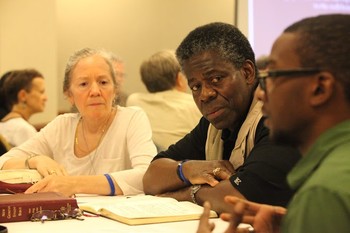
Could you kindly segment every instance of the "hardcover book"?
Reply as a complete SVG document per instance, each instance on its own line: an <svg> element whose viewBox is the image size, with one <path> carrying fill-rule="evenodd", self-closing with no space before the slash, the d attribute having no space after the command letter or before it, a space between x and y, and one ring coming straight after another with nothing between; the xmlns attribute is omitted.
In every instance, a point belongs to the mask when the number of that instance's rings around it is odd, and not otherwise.
<svg viewBox="0 0 350 233"><path fill-rule="evenodd" d="M42 177L38 171L34 169L13 169L9 170L0 170L0 193L6 193L10 194L17 193L21 193L28 189L32 184L37 182L42 179Z"/></svg>
<svg viewBox="0 0 350 233"><path fill-rule="evenodd" d="M23 193L4 195L0 195L0 223L11 222L30 221L33 214L42 210L59 210L65 212L71 211L78 207L77 202L75 198L69 198L61 195L61 194L53 192L46 192L42 193L25 194Z"/></svg>
<svg viewBox="0 0 350 233"><path fill-rule="evenodd" d="M147 195L142 196L135 196L127 198L116 198L115 200L106 202L102 201L91 202L79 204L79 208L82 210L109 218L129 225L136 225L156 223L170 222L190 220L194 220L199 219L203 211L203 207L187 201L177 201L176 199L165 197L159 197ZM217 217L217 213L211 210L210 217Z"/></svg>

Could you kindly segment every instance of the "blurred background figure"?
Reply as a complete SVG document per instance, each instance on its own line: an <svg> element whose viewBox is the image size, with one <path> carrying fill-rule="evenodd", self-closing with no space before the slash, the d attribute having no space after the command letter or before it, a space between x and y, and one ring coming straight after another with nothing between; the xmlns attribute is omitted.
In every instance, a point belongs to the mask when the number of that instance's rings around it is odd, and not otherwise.
<svg viewBox="0 0 350 233"><path fill-rule="evenodd" d="M25 69L21 70L15 70L6 75L6 73L2 79L0 88L1 100L7 112L6 115L1 118L0 127L0 134L8 141L11 146L17 146L19 145L36 134L37 130L28 121L33 114L43 112L45 108L45 104L47 100L47 96L45 92L45 83L43 75L38 71L34 69Z"/></svg>
<svg viewBox="0 0 350 233"><path fill-rule="evenodd" d="M10 109L7 108L6 103L5 97L3 92L1 90L0 95L0 119L1 119L5 116L10 112ZM7 78L8 77L9 77L12 72L13 71L8 71L1 76L0 81L0 90L3 85L3 84Z"/></svg>
<svg viewBox="0 0 350 233"><path fill-rule="evenodd" d="M175 56L174 51L164 50L156 53L142 63L140 69L141 78L149 93L134 93L130 95L127 101L127 106L135 105L143 108L147 114L151 124L153 135L153 140L158 148L158 150L167 149L172 144L176 142L192 130L197 124L201 116L201 114L196 106L192 96L186 92L188 87L186 78L181 71L180 66Z"/></svg>
<svg viewBox="0 0 350 233"><path fill-rule="evenodd" d="M115 54L111 53L111 57L112 63L115 73L115 75L118 86L117 94L115 100L115 104L121 106L126 106L126 102L128 97L128 95L124 90L123 88L125 80L125 75L126 77L125 70L125 65L123 60Z"/></svg>

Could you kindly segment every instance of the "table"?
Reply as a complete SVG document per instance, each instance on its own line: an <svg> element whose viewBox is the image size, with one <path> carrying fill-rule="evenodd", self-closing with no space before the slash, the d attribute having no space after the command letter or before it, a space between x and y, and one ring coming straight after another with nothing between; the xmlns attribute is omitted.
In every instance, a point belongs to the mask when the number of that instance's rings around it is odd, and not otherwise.
<svg viewBox="0 0 350 233"><path fill-rule="evenodd" d="M51 221L43 223L37 222L26 222L6 223L0 224L7 227L9 233L45 233L76 233L80 232L89 233L132 233L182 233L195 233L198 225L198 221L187 221L145 225L131 226L124 224L102 217L86 217L84 221L74 220ZM219 219L210 220L216 223L215 233L222 233L226 229L227 223Z"/></svg>
<svg viewBox="0 0 350 233"><path fill-rule="evenodd" d="M102 217L84 217L83 222L75 219L56 221L48 221L43 223L39 222L24 222L2 223L0 224L7 227L9 233L62 233L77 233L81 232L88 233L165 233L163 232L172 233L195 233L198 226L198 220L153 224L131 226L109 219ZM93 200L106 200L115 198L117 197L85 195L82 195L77 197L78 204ZM211 219L216 225L214 233L223 233L228 224L217 217L216 219Z"/></svg>

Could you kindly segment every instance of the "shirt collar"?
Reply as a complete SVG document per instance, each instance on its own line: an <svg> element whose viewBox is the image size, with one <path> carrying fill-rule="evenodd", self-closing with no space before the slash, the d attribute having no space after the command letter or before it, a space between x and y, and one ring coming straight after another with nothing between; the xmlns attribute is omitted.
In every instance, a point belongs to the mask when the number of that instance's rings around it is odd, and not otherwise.
<svg viewBox="0 0 350 233"><path fill-rule="evenodd" d="M323 133L316 141L311 147L310 149L295 166L292 170L288 175L287 179L289 184L292 189L296 190L300 188L303 184L317 168L322 162L330 153L330 151L344 143L349 143L350 139L350 119L337 125Z"/></svg>

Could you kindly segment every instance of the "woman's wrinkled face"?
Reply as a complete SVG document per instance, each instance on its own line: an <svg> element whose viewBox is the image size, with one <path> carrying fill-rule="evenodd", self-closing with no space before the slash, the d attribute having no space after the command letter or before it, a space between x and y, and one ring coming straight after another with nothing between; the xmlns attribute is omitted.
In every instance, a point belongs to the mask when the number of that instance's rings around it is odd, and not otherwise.
<svg viewBox="0 0 350 233"><path fill-rule="evenodd" d="M71 104L74 104L82 116L96 117L110 112L112 107L116 92L116 89L111 74L110 67L103 57L99 55L95 55L81 59L74 68L71 73L71 80L68 95Z"/></svg>

